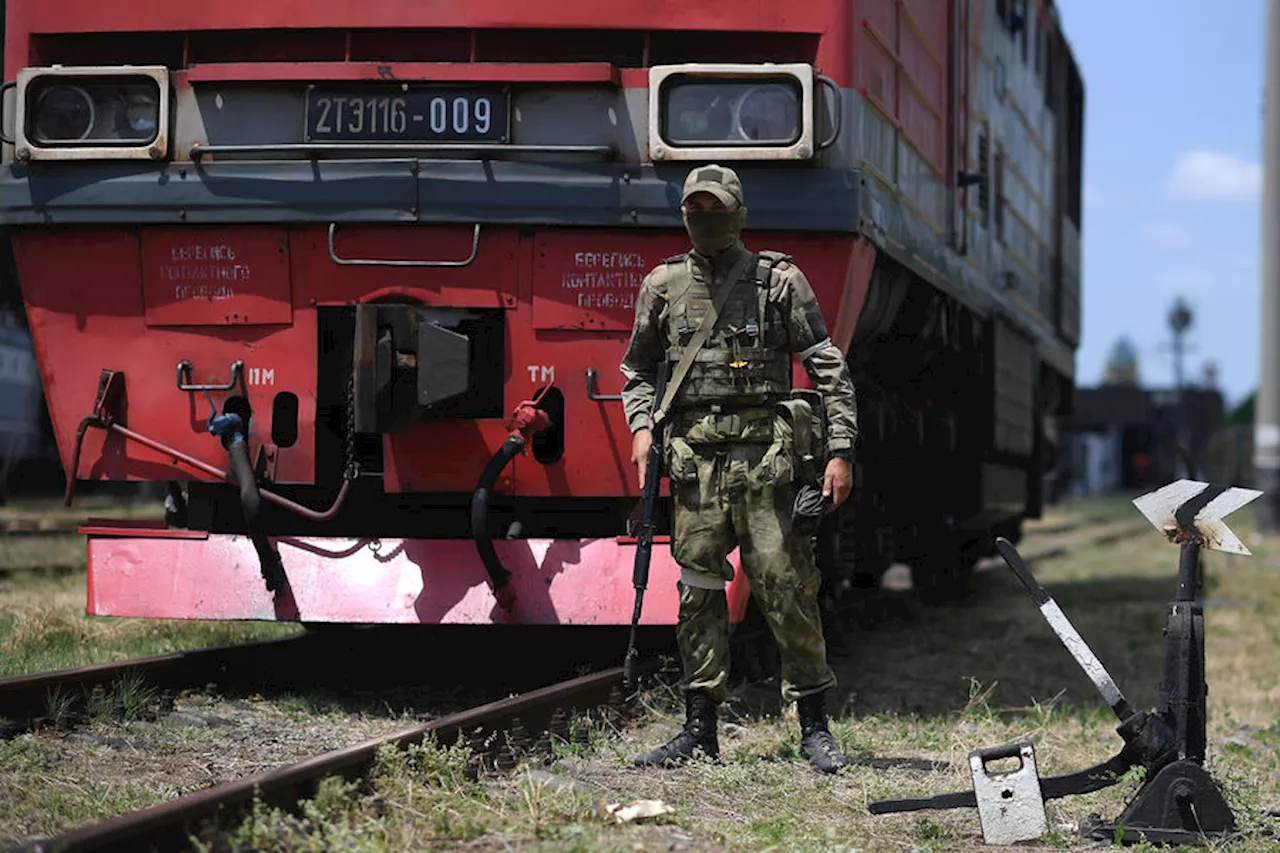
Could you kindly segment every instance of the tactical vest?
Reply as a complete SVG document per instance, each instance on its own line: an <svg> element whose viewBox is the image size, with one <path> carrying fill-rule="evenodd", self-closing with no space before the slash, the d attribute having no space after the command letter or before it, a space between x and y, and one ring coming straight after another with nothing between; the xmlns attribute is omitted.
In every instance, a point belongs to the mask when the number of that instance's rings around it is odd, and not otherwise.
<svg viewBox="0 0 1280 853"><path fill-rule="evenodd" d="M790 257L776 252L757 252L757 263L747 265L738 284L720 314L718 324L697 355L672 403L673 411L715 403L738 406L769 405L788 395L792 387L792 355L785 347L787 335L776 306L769 303L773 267ZM665 337L670 344L665 355L672 365L676 364L710 308L713 295L709 285L688 254L667 258L667 312L665 318Z"/></svg>

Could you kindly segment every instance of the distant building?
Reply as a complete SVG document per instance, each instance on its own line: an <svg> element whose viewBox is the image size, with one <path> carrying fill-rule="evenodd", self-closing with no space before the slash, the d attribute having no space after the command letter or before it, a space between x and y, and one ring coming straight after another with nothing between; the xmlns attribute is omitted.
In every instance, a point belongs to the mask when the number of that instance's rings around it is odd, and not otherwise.
<svg viewBox="0 0 1280 853"><path fill-rule="evenodd" d="M1137 348L1129 338L1123 337L1115 342L1109 354L1105 372L1104 385L1109 386L1137 386L1140 382Z"/></svg>
<svg viewBox="0 0 1280 853"><path fill-rule="evenodd" d="M1094 388L1076 388L1073 400L1073 410L1064 427L1070 468L1069 493L1079 496L1117 491L1134 492L1157 487L1189 474L1176 448L1183 443L1197 468L1207 465L1206 452L1224 417L1224 402L1220 392L1211 388L1186 388L1180 417L1177 391L1110 384Z"/></svg>

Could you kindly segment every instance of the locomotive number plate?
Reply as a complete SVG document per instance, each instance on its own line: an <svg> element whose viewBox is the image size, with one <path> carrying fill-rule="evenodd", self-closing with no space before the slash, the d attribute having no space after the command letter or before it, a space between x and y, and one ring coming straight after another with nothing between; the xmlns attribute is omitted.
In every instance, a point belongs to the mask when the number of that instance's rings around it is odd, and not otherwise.
<svg viewBox="0 0 1280 853"><path fill-rule="evenodd" d="M401 86L358 89L310 87L307 94L305 136L307 142L462 142L501 143L509 140L509 95L504 87Z"/></svg>

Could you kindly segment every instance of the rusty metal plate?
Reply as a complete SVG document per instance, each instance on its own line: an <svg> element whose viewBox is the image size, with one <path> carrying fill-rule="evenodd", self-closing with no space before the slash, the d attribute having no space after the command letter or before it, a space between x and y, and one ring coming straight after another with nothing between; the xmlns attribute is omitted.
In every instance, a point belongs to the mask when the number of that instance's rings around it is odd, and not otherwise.
<svg viewBox="0 0 1280 853"><path fill-rule="evenodd" d="M290 324L292 320L291 285L286 230L278 228L231 229L219 227L206 229L186 228L148 228L141 231L141 262L146 324L150 326L197 326Z"/></svg>
<svg viewBox="0 0 1280 853"><path fill-rule="evenodd" d="M688 250L688 238L681 232L602 231L585 234L580 231L544 231L536 236L532 292L533 325L535 329L560 329L598 331L630 331L634 320L635 298L646 275L665 258Z"/></svg>

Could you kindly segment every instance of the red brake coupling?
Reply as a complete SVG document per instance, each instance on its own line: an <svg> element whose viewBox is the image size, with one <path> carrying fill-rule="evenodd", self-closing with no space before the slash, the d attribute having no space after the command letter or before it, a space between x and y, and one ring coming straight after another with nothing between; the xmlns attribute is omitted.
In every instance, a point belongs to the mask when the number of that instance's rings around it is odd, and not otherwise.
<svg viewBox="0 0 1280 853"><path fill-rule="evenodd" d="M530 400L526 400L519 403L506 423L513 435L518 435L526 442L535 434L551 426L550 418L545 411L537 407L542 399L554 384L553 380L546 385Z"/></svg>

